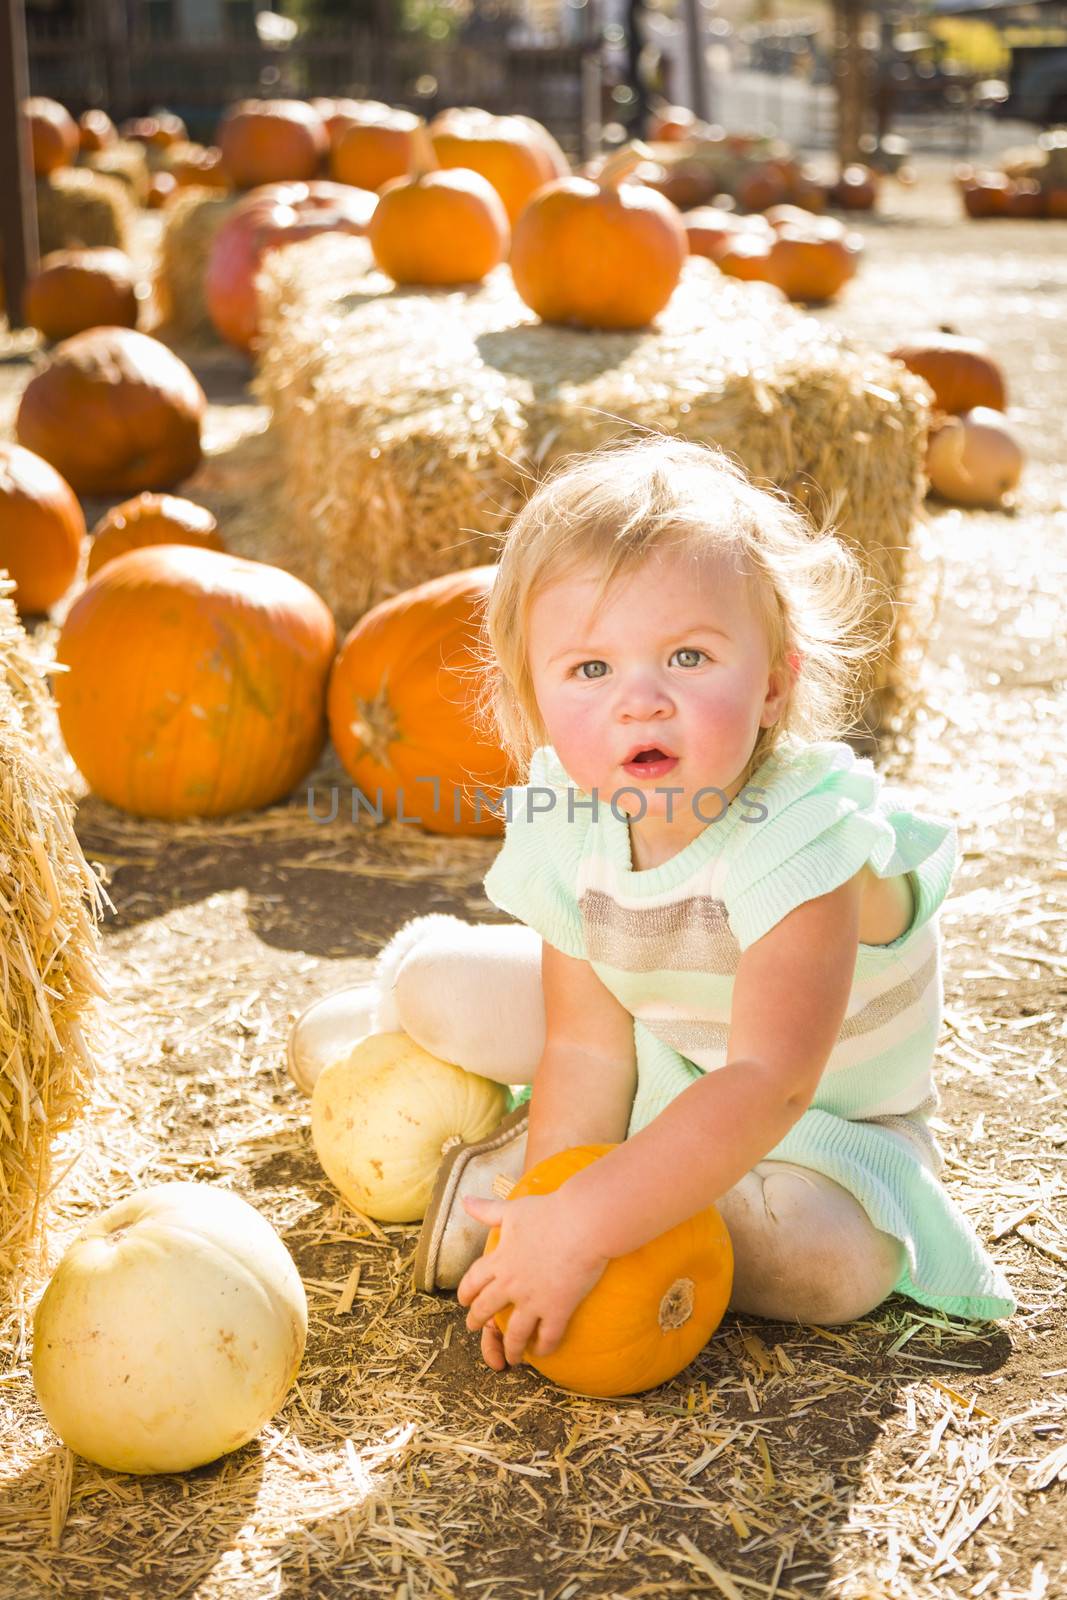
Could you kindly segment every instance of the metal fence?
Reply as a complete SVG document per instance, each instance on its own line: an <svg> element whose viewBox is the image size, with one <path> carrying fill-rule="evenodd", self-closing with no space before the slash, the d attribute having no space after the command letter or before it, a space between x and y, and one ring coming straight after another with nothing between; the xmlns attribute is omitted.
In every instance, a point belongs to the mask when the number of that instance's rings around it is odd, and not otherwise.
<svg viewBox="0 0 1067 1600"><path fill-rule="evenodd" d="M475 44L439 43L413 34L385 34L365 24L308 30L283 47L267 45L256 37L158 37L143 29L109 28L101 8L89 5L72 21L31 17L28 42L31 92L60 99L75 115L92 105L104 105L116 118L144 114L161 104L183 116L193 137L210 140L221 111L236 99L260 96L348 96L379 99L430 115L447 106L474 104L495 112L523 112L547 124L571 155L585 154L590 143L589 108L596 105L598 60L595 47L572 43L534 45L495 40Z"/></svg>

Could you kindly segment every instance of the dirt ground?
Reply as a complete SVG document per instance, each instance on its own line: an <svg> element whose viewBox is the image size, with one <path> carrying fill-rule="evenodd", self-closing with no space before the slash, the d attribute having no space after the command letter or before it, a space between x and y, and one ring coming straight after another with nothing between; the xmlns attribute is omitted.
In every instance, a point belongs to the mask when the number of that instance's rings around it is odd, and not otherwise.
<svg viewBox="0 0 1067 1600"><path fill-rule="evenodd" d="M1008 369L1013 413L1032 459L1015 508L995 515L933 507L916 533L943 601L922 671L923 704L911 733L877 759L910 804L957 821L963 860L942 918L946 1012L938 1065L946 1183L1009 1275L1021 1308L1008 1324L960 1324L898 1297L848 1329L806 1329L729 1316L697 1360L672 1383L630 1400L599 1402L557 1391L528 1367L491 1374L454 1298L411 1290L415 1226L364 1226L337 1201L310 1148L307 1103L286 1077L283 1054L289 1024L311 998L366 976L373 954L408 916L440 909L472 920L503 921L480 891L494 841L416 842L409 827L311 823L301 794L290 806L204 828L138 823L87 797L78 816L86 856L107 866L113 910L104 929L108 998L100 1091L84 1133L65 1145L52 1258L85 1218L136 1187L178 1177L231 1186L266 1214L291 1248L308 1290L311 1318L304 1368L285 1408L243 1451L184 1476L132 1479L69 1460L36 1407L29 1378L31 1300L7 1321L0 1376L0 1595L213 1596L470 1596L472 1600L568 1600L706 1593L732 1600L891 1600L948 1596L1052 1600L1067 1593L1067 1332L1063 1317L1067 1227L1063 1180L1067 885L1064 592L1067 575L1067 223L963 223L942 171L928 163L916 190L891 190L883 216L865 222L866 266L840 303L817 315L884 349L940 322L988 338ZM257 421L233 362L206 362L216 442ZM0 366L0 427L6 428L28 367L17 359ZM354 1266L362 1269L350 1311L336 1309ZM185 491L211 498L212 464Z"/></svg>

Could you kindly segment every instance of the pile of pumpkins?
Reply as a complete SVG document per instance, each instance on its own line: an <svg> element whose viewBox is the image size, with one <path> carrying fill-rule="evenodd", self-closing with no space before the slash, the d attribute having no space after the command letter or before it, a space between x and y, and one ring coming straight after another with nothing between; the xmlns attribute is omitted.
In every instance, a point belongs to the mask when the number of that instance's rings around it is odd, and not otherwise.
<svg viewBox="0 0 1067 1600"><path fill-rule="evenodd" d="M429 833L500 835L499 792L515 778L500 748L476 731L470 686L478 619L496 571L491 565L448 574L383 602L362 618L338 650L331 610L313 590L287 571L226 553L212 514L192 501L146 490L112 508L98 523L88 550L83 512L76 493L121 493L145 480L173 486L197 464L203 393L179 358L143 334L102 329L66 342L26 389L18 415L18 444L0 444L0 565L15 577L15 600L24 614L44 612L66 596L85 561L87 581L67 611L57 645L56 701L63 738L93 792L126 812L162 818L221 815L282 800L311 771L330 732L340 758L375 815L418 820ZM92 415L105 442L122 441L107 478L78 418ZM442 674L454 680L455 692L441 696ZM441 779L431 793L420 779L430 772ZM152 363L168 363L153 390Z"/></svg>
<svg viewBox="0 0 1067 1600"><path fill-rule="evenodd" d="M227 189L231 185L221 166L221 156L217 147L206 147L189 140L185 122L175 114L162 109L152 116L132 118L117 127L102 108L90 108L76 122L64 105L49 97L35 96L24 101L22 109L28 134L34 175L43 180L55 172L80 162L90 166L101 165L100 159L125 142L142 148L149 177L146 191L137 195L150 210L164 205L180 188L194 185Z"/></svg>
<svg viewBox="0 0 1067 1600"><path fill-rule="evenodd" d="M192 148L165 114L128 131L175 168L181 182L224 185L239 195L214 240L203 285L209 314L221 338L249 354L258 338L255 279L265 253L325 232L367 234L376 264L398 284L435 287L477 283L508 260L518 293L545 322L610 330L635 330L647 326L669 301L691 247L736 276L772 281L791 299L818 301L833 297L855 271L861 244L841 223L818 217L829 196L788 156L754 138L705 137L696 156L716 181L699 193L716 194L724 180L723 149L746 177L734 184L740 206L757 214L749 233L737 227L736 249L707 249L700 213L681 214L695 194L665 180L646 146L627 147L575 176L550 132L532 119L461 107L443 112L427 126L419 116L372 101L243 101L226 112L210 150ZM50 338L62 338L100 323L136 327L138 294L132 265L114 251L64 252L45 261L27 301L29 320ZM36 164L46 172L52 159L68 159L79 138L78 126L55 101L27 103ZM829 197L856 210L873 202L873 177L859 168L845 172ZM93 140L109 138L103 112L90 114ZM715 218L736 202L723 196ZM582 269L589 258L599 262L595 274ZM658 146L686 153L688 143Z"/></svg>
<svg viewBox="0 0 1067 1600"><path fill-rule="evenodd" d="M977 170L971 165L958 165L955 175L965 214L973 218L1036 218L1067 219L1067 128L1055 128L1043 132L1033 145L1004 152L999 170Z"/></svg>
<svg viewBox="0 0 1067 1600"><path fill-rule="evenodd" d="M722 208L724 201L733 201L742 212L758 213L780 205L794 205L818 214L830 206L849 211L871 211L877 203L881 174L860 162L845 164L834 182L824 183L811 167L800 161L785 142L770 135L754 133L727 133L722 127L703 122L684 106L660 105L649 124L650 162L642 177L686 210L712 203Z"/></svg>
<svg viewBox="0 0 1067 1600"><path fill-rule="evenodd" d="M892 351L892 356L927 383L933 392L934 406L927 443L926 472L932 492L941 500L964 507L994 509L1003 505L1019 483L1025 463L1025 453L1006 416L1008 396L1005 374L983 341L958 336L946 328Z"/></svg>
<svg viewBox="0 0 1067 1600"><path fill-rule="evenodd" d="M684 220L690 253L710 258L724 274L745 280L769 283L782 291L790 300L818 304L834 299L855 274L863 252L863 238L835 218L815 215L796 206L784 204L770 208L765 214L743 215L718 207L701 207L685 214Z"/></svg>

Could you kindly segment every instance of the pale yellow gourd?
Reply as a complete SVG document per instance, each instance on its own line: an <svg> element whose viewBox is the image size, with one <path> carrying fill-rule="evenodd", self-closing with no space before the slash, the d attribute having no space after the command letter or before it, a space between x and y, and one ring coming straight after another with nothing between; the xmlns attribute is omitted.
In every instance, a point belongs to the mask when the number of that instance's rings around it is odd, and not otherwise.
<svg viewBox="0 0 1067 1600"><path fill-rule="evenodd" d="M506 1087L432 1056L402 1031L369 1035L345 1056L324 1066L315 1083L310 1110L313 1145L327 1175L350 1205L379 1221L411 1222L422 1221L442 1156L458 1141L468 1143L486 1136L499 1123L507 1107Z"/></svg>
<svg viewBox="0 0 1067 1600"><path fill-rule="evenodd" d="M307 1334L307 1304L303 1285L289 1252L269 1222L239 1196L207 1184L174 1181L136 1192L104 1211L83 1230L65 1252L40 1302L34 1320L33 1380L39 1403L58 1436L76 1453L110 1470L143 1474L181 1471L213 1461L248 1442L280 1408L299 1370Z"/></svg>

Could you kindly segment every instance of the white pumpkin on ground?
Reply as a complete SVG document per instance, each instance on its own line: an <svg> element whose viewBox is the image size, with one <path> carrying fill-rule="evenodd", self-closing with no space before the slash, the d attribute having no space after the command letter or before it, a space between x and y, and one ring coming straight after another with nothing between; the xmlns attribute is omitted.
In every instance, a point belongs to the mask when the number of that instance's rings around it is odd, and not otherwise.
<svg viewBox="0 0 1067 1600"><path fill-rule="evenodd" d="M208 1463L246 1444L280 1408L299 1370L307 1334L307 1297L291 1255L269 1222L239 1196L207 1184L173 1181L136 1192L97 1216L67 1248L39 1304L34 1319L33 1380L39 1402L54 1431L76 1454L111 1470L143 1474L181 1471Z"/></svg>
<svg viewBox="0 0 1067 1600"><path fill-rule="evenodd" d="M926 469L932 490L942 499L961 506L992 509L999 507L1019 482L1025 465L1025 452L1003 413L986 407L975 407L959 416L949 416L938 419L932 429L928 443Z"/></svg>
<svg viewBox="0 0 1067 1600"><path fill-rule="evenodd" d="M315 1150L327 1175L348 1202L379 1222L422 1221L442 1156L457 1140L466 1143L481 1139L496 1127L507 1110L507 1087L431 1055L402 1031L371 1034L347 1054L323 1067L315 1083L311 1107L311 1131Z"/></svg>

